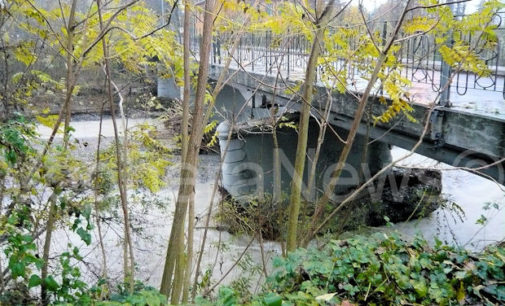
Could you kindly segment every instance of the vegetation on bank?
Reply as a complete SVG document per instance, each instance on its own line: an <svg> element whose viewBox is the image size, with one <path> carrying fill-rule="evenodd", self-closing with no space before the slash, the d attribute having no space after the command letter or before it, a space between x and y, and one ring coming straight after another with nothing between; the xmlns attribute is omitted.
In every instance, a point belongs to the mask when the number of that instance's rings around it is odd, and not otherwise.
<svg viewBox="0 0 505 306"><path fill-rule="evenodd" d="M391 1L398 12L392 27L383 32L363 5L352 6L350 1L284 1L184 0L163 1L171 7L160 14L149 8L152 1L127 0L89 1L0 0L0 305L154 305L188 303L278 305L286 304L389 303L503 303L503 249L496 248L477 255L439 245L431 248L420 238L409 244L395 236L353 239L329 243L323 250L295 248L307 245L348 202L328 205L354 141L360 122L388 122L400 115L409 118L411 98L407 94L410 81L401 75L405 67L401 42L429 34L435 42L433 47L454 74L458 71L482 76L490 74L484 54L494 51L499 42L495 14L505 6L498 0L485 1L478 12L456 19L448 4L432 0ZM198 249L194 251L195 211L195 188L202 138L216 126L210 121L218 95L228 81L227 70L209 87L210 54L221 44L224 67L237 62L236 51L246 34L260 33L270 34L270 43L259 47L278 48L302 41L306 45L299 50L307 60L304 81L293 87L278 73L274 94L279 89L292 94L293 100L304 100L297 128L299 136L288 214L275 216L269 232L281 235L287 257L278 259L261 295L248 293L248 282L215 291L220 282L214 282L214 266L206 271L201 262L210 243L206 238L220 179L217 175L206 215L200 219L204 224L204 234ZM332 96L333 91L355 95L355 79L348 79L348 67L354 67L368 84L366 91L354 97L359 107L330 181L314 208L311 220L301 227L303 212L312 208L301 197L304 174L314 183L316 168L305 174L308 123L316 104L313 86L318 73ZM180 183L175 203L170 203L157 192L167 185L171 151L157 136L158 129L147 125L128 127L126 113L133 103L150 106L149 94L134 94L146 79L171 78L184 89L182 105L180 174L171 179ZM166 253L161 283L152 288L136 282L145 263L138 259L137 239L143 228L136 226L139 206L146 210L158 207L175 210ZM90 161L76 152L89 146L86 140L73 138L72 115L92 105L100 115L100 124ZM271 112L275 180L273 205L281 201L281 167L276 130L285 124L275 108ZM257 238L262 247L265 213L256 208L257 217L236 224L243 227L254 223L251 244ZM368 97L377 94L379 90L390 97L376 113L369 112ZM106 111L112 118L113 142L103 139L102 120ZM113 224L120 228L112 240L100 227ZM41 124L52 129L48 139L41 139L36 130ZM328 124L328 119L320 122L318 153ZM94 103L80 94L96 90L100 95ZM184 9L184 32L174 23ZM67 236L63 243L54 244L63 233ZM109 253L112 246L120 250L120 255ZM199 56L190 43L199 43ZM263 274L269 274L263 257ZM346 65L332 65L343 58ZM311 163L316 166L318 157L316 153ZM214 39L228 36L227 42ZM266 52L263 61L268 69ZM210 135L211 144L218 138Z"/></svg>
<svg viewBox="0 0 505 306"><path fill-rule="evenodd" d="M377 233L368 237L358 235L345 240L331 240L321 249L314 247L299 249L285 257L279 257L274 260L274 269L267 279L261 293L255 295L236 288L232 285L219 287L214 298L197 296L195 303L199 305L266 305L270 306L291 305L431 305L435 304L442 305L466 304L499 305L505 303L505 249L502 245L492 246L480 253L474 254L466 250L445 245L438 239L432 247L422 238L416 237L411 241L405 241L394 233ZM132 293L128 289L128 284L120 285L109 291L102 280L91 286L82 281L79 268L70 264L69 258L80 260L79 251L75 248L73 253L63 254L60 261L61 275L52 275L43 281L35 274L28 278L23 277L18 280L19 289L6 291L0 297L0 304L34 304L36 299L29 300L30 289L36 288L44 281L54 297L53 305L167 305L167 299L156 289L137 282ZM31 253L33 243L30 237L15 236L8 240L17 247L16 255L22 262L39 262ZM25 270L12 266L13 274ZM62 279L61 283L54 278Z"/></svg>
<svg viewBox="0 0 505 306"><path fill-rule="evenodd" d="M244 300L231 288L227 287L220 288L217 301L206 301L210 304L225 305L245 304L256 305L340 305L351 304L374 305L413 305L417 304L430 305L478 304L489 305L501 305L505 303L505 248L498 246L490 247L480 254L473 254L463 249L448 246L437 240L432 248L424 239L417 237L411 242L404 241L396 234L377 233L369 237L357 236L347 240L332 240L320 250L316 248L299 249L291 253L285 258L279 257L274 262L274 272L269 276L263 293L250 299Z"/></svg>

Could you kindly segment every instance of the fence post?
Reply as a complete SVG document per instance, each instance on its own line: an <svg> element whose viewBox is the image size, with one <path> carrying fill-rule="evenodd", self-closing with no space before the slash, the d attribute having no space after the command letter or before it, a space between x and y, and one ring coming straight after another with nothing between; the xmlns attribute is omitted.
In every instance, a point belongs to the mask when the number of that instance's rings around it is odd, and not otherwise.
<svg viewBox="0 0 505 306"><path fill-rule="evenodd" d="M252 42L251 43L251 60L252 70L254 73L254 61L255 63L254 50L255 46L254 39L254 33L252 33L250 34Z"/></svg>
<svg viewBox="0 0 505 306"><path fill-rule="evenodd" d="M446 107L450 107L450 86L449 81L450 83L451 68L442 58L441 60L440 84L440 88L442 89L441 97L440 98L439 105Z"/></svg>
<svg viewBox="0 0 505 306"><path fill-rule="evenodd" d="M268 49L269 51L268 55L269 61L269 66L267 74L270 73L270 74L272 73L273 61L273 51L271 47L272 42L273 34L270 30L269 33L269 38Z"/></svg>
<svg viewBox="0 0 505 306"><path fill-rule="evenodd" d="M387 29L387 21L384 21L383 25L382 36L382 46L385 46L386 45Z"/></svg>
<svg viewBox="0 0 505 306"><path fill-rule="evenodd" d="M386 44L387 30L387 21L384 21L383 26L381 38L382 40L381 44L383 48ZM380 87L379 91L380 95L383 95L383 85L382 81Z"/></svg>
<svg viewBox="0 0 505 306"><path fill-rule="evenodd" d="M439 102L439 105L445 107L450 107L450 83L451 69L450 65L445 62L441 56L440 62L441 60L440 83L440 89L442 90ZM452 47L454 42L453 39L453 33L451 29L448 36L448 47ZM451 10L454 14L455 9L454 5L450 5Z"/></svg>
<svg viewBox="0 0 505 306"><path fill-rule="evenodd" d="M242 36L240 36L239 39L238 56L239 60L238 58L239 66L242 66L242 49L243 45L242 40Z"/></svg>
<svg viewBox="0 0 505 306"><path fill-rule="evenodd" d="M290 71L290 49L291 41L290 32L288 29L288 34L287 51L287 77L285 78L289 79Z"/></svg>
<svg viewBox="0 0 505 306"><path fill-rule="evenodd" d="M267 76L268 72L268 31L266 31L265 34L265 41L264 50L265 68L265 73Z"/></svg>

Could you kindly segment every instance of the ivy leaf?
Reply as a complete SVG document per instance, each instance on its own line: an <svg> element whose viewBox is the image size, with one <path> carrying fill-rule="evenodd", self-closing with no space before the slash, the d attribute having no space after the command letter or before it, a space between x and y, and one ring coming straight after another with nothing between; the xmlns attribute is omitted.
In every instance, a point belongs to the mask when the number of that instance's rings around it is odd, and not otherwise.
<svg viewBox="0 0 505 306"><path fill-rule="evenodd" d="M91 241L91 235L85 230L81 227L79 227L76 232L84 242L88 245L90 245Z"/></svg>
<svg viewBox="0 0 505 306"><path fill-rule="evenodd" d="M425 281L424 280L420 280L418 281L411 281L414 288L416 292L420 297L424 297L426 296L428 292L428 288Z"/></svg>
<svg viewBox="0 0 505 306"><path fill-rule="evenodd" d="M264 297L264 303L268 306L281 306L282 304L282 300L281 296L274 293L270 293Z"/></svg>
<svg viewBox="0 0 505 306"><path fill-rule="evenodd" d="M82 211L81 211L83 215L86 219L87 220L89 220L91 216L91 210L92 210L90 205L86 205Z"/></svg>
<svg viewBox="0 0 505 306"><path fill-rule="evenodd" d="M127 298L127 302L131 303L133 305L148 305L144 297L140 295L133 295Z"/></svg>
<svg viewBox="0 0 505 306"><path fill-rule="evenodd" d="M221 287L219 291L219 298L222 302L222 305L225 306L229 306L234 305L236 304L236 300L235 293L232 289L225 287Z"/></svg>
<svg viewBox="0 0 505 306"><path fill-rule="evenodd" d="M155 306L164 305L164 301L165 299L157 293L154 292L149 290L145 290L139 293L143 296L144 296L145 300L145 304L148 306Z"/></svg>
<svg viewBox="0 0 505 306"><path fill-rule="evenodd" d="M467 274L467 271L459 271L455 273L454 276L457 279L461 280L465 278L466 278Z"/></svg>
<svg viewBox="0 0 505 306"><path fill-rule="evenodd" d="M17 262L10 265L10 266L12 274L12 278L14 279L25 274L25 264L21 262Z"/></svg>
<svg viewBox="0 0 505 306"><path fill-rule="evenodd" d="M44 279L44 283L47 289L47 290L51 291L55 292L54 291L58 290L59 286L55 279L51 276L49 276Z"/></svg>
<svg viewBox="0 0 505 306"><path fill-rule="evenodd" d="M41 278L38 275L34 274L30 277L28 284L29 288L35 287L40 285L42 282Z"/></svg>
<svg viewBox="0 0 505 306"><path fill-rule="evenodd" d="M17 154L12 150L6 150L5 153L5 157L8 162L12 165L14 165L17 161Z"/></svg>
<svg viewBox="0 0 505 306"><path fill-rule="evenodd" d="M316 297L315 299L318 301L330 302L330 300L338 293L334 292L336 293L330 293L322 295Z"/></svg>

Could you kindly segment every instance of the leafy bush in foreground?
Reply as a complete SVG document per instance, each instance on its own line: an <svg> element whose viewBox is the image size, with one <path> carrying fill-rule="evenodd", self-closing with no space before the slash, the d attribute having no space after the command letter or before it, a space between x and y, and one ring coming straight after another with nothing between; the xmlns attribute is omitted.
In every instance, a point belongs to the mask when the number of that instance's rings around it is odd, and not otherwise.
<svg viewBox="0 0 505 306"><path fill-rule="evenodd" d="M505 249L501 247L491 247L480 254L472 254L467 251L443 245L438 240L434 247L430 247L424 239L417 238L412 242L407 242L401 239L395 234L376 234L370 237L359 236L346 240L329 242L322 250L314 249L300 249L292 253L286 258L277 258L274 262L274 271L267 281L265 293L246 303L254 305L340 305L360 304L367 305L434 304L443 305L468 304L501 305L505 304ZM221 287L215 305L235 305L240 299L231 288Z"/></svg>
<svg viewBox="0 0 505 306"><path fill-rule="evenodd" d="M491 247L481 254L473 255L466 251L443 245L439 240L434 247L430 248L425 240L418 238L409 243L401 239L396 235L377 234L371 237L357 237L343 241L331 241L323 250L311 249L300 249L285 258L278 258L274 263L276 270L268 281L269 289L280 295L284 301L294 303L337 303L347 300L362 304L409 304L413 303L430 304L473 304L477 303L492 304L505 304L505 248Z"/></svg>

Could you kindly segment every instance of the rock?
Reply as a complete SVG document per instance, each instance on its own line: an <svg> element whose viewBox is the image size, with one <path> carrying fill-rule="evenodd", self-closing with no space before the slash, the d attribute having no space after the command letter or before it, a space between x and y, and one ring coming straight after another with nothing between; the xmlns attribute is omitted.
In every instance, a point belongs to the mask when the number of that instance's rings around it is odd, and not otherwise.
<svg viewBox="0 0 505 306"><path fill-rule="evenodd" d="M391 222L399 222L426 216L436 210L440 205L440 197L442 184L441 181L441 172L438 170L413 168L395 168L390 177L394 177L394 185L387 179L381 199L381 204L382 208L377 215L370 215L370 225L380 225L384 224L384 220L383 216L388 216Z"/></svg>
<svg viewBox="0 0 505 306"><path fill-rule="evenodd" d="M438 170L414 168L394 168L389 174L378 179L374 184L373 193L368 193L363 197L349 205L343 212L338 219L345 220L344 230L352 230L360 225L373 226L380 226L386 224L385 216L393 223L405 221L427 216L438 208L442 200L440 197L442 184L441 181L441 172Z"/></svg>
<svg viewBox="0 0 505 306"><path fill-rule="evenodd" d="M380 226L386 224L386 217L393 223L425 217L437 209L443 201L441 197L441 174L440 170L413 168L394 168L389 173L376 180L370 188L366 188L361 194L342 208L323 230L323 232L340 233L355 230L362 226ZM262 231L265 239L277 239L280 233L279 229L285 221L285 211L287 207L287 203L275 208L271 205L271 197L267 196L259 206L257 200L255 205L240 203L229 194L223 187L221 191L224 199L230 204L228 208L234 211L223 214L218 219L235 231L239 228L243 228L240 220L244 218L256 225L259 221L255 219L261 216ZM307 207L306 215L300 218L310 218L313 212L313 207ZM334 209L336 205L328 205L326 214ZM347 196L353 191L348 190ZM224 214L228 218L222 218ZM341 199L346 198L343 194ZM265 209L258 212L261 208Z"/></svg>

